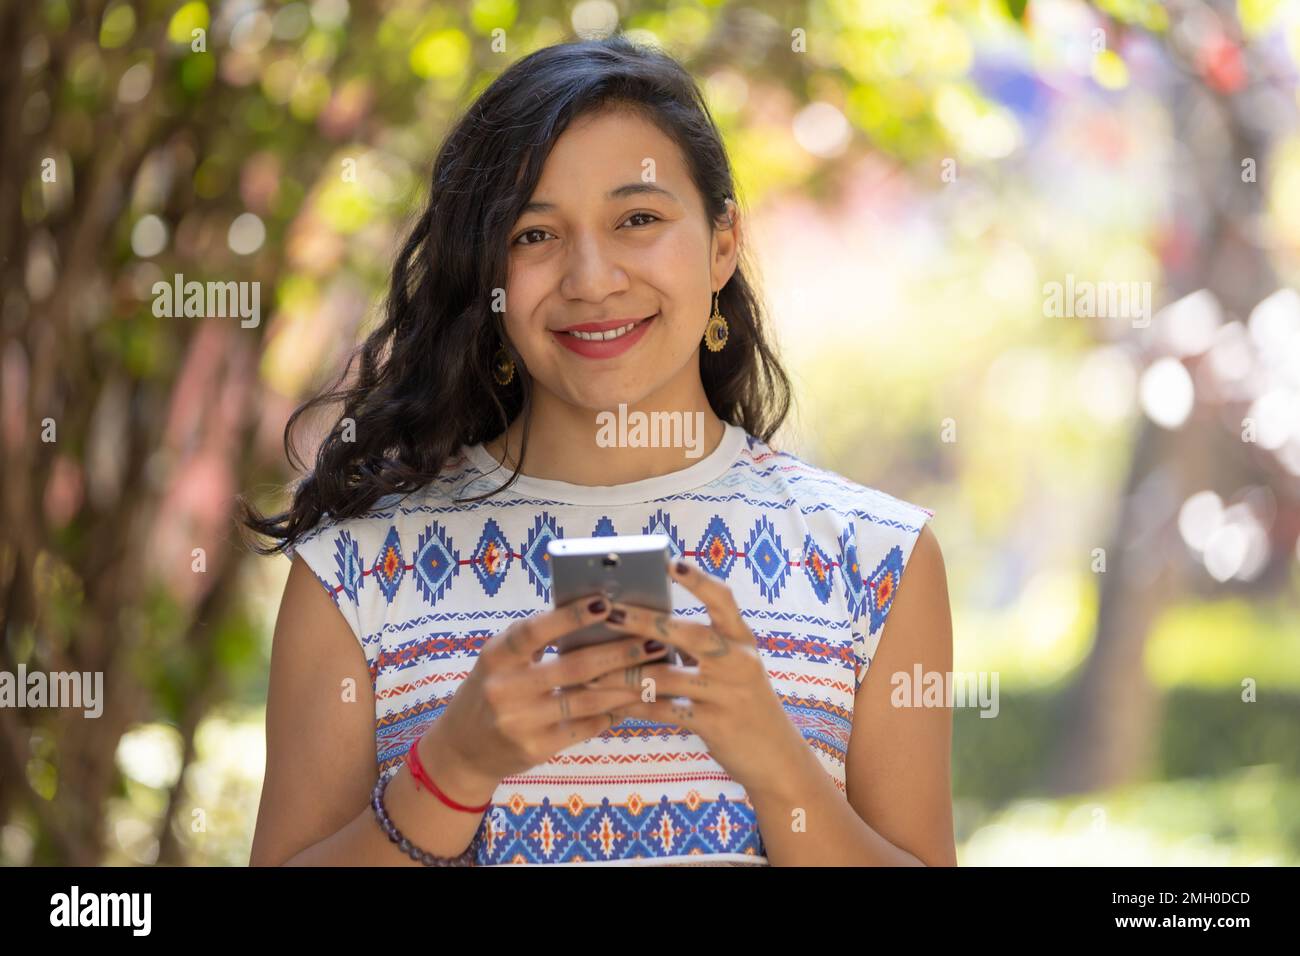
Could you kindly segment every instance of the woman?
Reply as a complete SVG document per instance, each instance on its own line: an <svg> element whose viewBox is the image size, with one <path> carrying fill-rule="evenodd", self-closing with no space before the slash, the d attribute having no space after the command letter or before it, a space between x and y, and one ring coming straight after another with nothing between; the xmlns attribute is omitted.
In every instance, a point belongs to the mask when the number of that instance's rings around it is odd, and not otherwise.
<svg viewBox="0 0 1300 956"><path fill-rule="evenodd" d="M925 509L809 465L767 444L789 408L788 381L765 339L757 296L741 266L742 225L725 148L691 78L674 60L616 37L547 47L511 66L477 99L449 135L435 163L428 203L394 267L385 322L364 342L356 380L303 406L339 400L343 412L285 514L245 518L293 560L274 635L267 722L268 763L251 859L253 864L955 864L949 777L951 711L891 706L889 674L951 671L951 629L943 564ZM545 545L551 538L662 532L672 540L673 615L591 598L552 610ZM687 426L670 446L609 440L607 412L631 419L665 412ZM626 637L560 657L551 646L564 634L602 618ZM681 665L666 663L664 642L685 652Z"/></svg>

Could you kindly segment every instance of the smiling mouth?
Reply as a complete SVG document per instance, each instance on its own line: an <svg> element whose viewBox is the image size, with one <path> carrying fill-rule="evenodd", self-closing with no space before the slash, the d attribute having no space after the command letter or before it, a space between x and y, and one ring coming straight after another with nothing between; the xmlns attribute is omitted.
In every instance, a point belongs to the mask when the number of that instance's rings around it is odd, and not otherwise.
<svg viewBox="0 0 1300 956"><path fill-rule="evenodd" d="M561 333L586 341L607 341L620 338L628 334L645 322L655 317L658 313L654 315L627 324L615 329L606 330L601 332L565 331Z"/></svg>

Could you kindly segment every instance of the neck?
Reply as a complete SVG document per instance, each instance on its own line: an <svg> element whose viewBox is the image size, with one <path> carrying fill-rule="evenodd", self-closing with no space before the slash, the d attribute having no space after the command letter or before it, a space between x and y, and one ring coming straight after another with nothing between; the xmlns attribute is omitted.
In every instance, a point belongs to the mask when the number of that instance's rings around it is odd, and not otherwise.
<svg viewBox="0 0 1300 956"><path fill-rule="evenodd" d="M530 477L591 486L622 484L657 477L685 469L717 449L726 431L726 424L712 411L702 389L690 403L656 401L651 397L621 409L594 410L569 404L537 389L527 450L522 452L523 416L518 416L505 432L484 444L491 456L512 472L523 454L521 473ZM671 417L662 414L666 408L674 411Z"/></svg>

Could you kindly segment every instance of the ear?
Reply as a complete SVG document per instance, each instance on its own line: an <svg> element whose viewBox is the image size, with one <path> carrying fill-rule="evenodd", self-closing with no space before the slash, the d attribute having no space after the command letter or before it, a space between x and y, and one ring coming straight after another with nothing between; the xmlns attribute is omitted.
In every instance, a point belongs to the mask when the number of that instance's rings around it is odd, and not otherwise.
<svg viewBox="0 0 1300 956"><path fill-rule="evenodd" d="M743 232L742 222L738 205L731 197L726 199L728 227L715 227L714 235L715 245L711 266L712 278L714 287L720 289L729 281L736 269Z"/></svg>

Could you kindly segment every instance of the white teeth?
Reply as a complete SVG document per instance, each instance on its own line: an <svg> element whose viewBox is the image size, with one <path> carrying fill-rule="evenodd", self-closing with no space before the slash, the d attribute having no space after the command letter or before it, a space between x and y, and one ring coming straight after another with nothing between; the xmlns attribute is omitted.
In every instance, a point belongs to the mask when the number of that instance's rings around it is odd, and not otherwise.
<svg viewBox="0 0 1300 956"><path fill-rule="evenodd" d="M626 334L633 329L640 323L635 321L623 327L602 332L593 332L571 331L566 333L584 340L595 341L602 341L614 339Z"/></svg>

